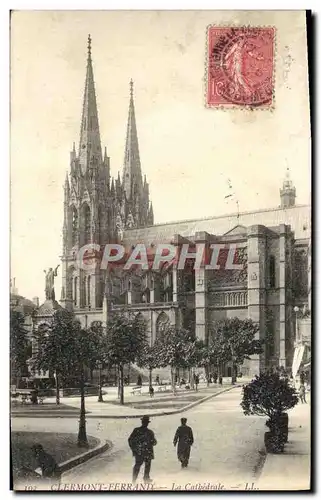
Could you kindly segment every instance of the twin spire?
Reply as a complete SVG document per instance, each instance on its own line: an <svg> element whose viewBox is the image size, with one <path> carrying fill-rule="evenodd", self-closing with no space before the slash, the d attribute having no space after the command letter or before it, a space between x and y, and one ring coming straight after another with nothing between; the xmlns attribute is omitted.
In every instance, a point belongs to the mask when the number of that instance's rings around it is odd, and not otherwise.
<svg viewBox="0 0 321 500"><path fill-rule="evenodd" d="M133 93L133 81L131 78L130 83L130 99L128 117L127 129L123 170L123 186L127 200L131 199L135 193L141 192L143 183L142 178L137 132L135 115L135 111Z"/></svg>
<svg viewBox="0 0 321 500"><path fill-rule="evenodd" d="M124 215L126 219L130 211L131 211L138 225L145 223L149 214L143 215L141 212L142 205L149 204L148 200L146 200L146 193L148 193L148 183L143 184L138 142L135 113L134 98L134 84L132 78L129 84L130 95L126 139L122 182L118 181L118 188L122 190L126 201L126 209ZM105 149L104 159L102 153L96 96L93 71L92 54L92 40L90 35L88 35L86 76L83 102L78 159L83 176L87 171L92 169L96 166L99 169L101 165L107 163L107 154ZM74 150L71 155L76 156Z"/></svg>
<svg viewBox="0 0 321 500"><path fill-rule="evenodd" d="M83 175L90 166L90 163L95 163L100 164L102 160L101 142L100 137L98 117L95 88L91 55L91 38L89 34L88 39L88 51L86 77L81 124L79 151L79 161Z"/></svg>
<svg viewBox="0 0 321 500"><path fill-rule="evenodd" d="M79 160L83 175L89 167L90 162L96 162L100 164L102 160L102 155L98 116L91 52L91 36L88 34L88 51L86 76L81 125L79 149ZM130 99L128 119L126 143L123 170L123 184L127 199L130 199L134 189L140 191L142 186L142 178L136 124L133 93L133 81L131 78L130 83Z"/></svg>

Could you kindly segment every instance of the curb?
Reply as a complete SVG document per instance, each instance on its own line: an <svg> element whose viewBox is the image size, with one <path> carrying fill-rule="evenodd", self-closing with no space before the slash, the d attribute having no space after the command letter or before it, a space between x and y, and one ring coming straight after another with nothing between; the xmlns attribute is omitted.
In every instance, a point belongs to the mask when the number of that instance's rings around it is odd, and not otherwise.
<svg viewBox="0 0 321 500"><path fill-rule="evenodd" d="M213 394L211 394L197 401L195 401L179 409L164 411L157 413L149 413L148 416L151 417L167 416L176 414L184 412L202 403L223 393L228 392L236 388L242 387L242 384L236 384L231 387L226 388L219 391ZM32 414L28 413L22 414L11 415L11 418L74 418L79 419L79 414L74 414L66 413L64 416L61 412L59 415L54 415ZM132 415L106 415L102 414L86 413L86 419L90 418L103 419L136 419L140 418L147 413L143 413Z"/></svg>
<svg viewBox="0 0 321 500"><path fill-rule="evenodd" d="M104 453L104 452L113 448L113 445L111 441L106 440L102 445L100 441L100 444L94 448L79 455L59 464L59 466L61 473L67 472L69 470L83 463L100 454Z"/></svg>

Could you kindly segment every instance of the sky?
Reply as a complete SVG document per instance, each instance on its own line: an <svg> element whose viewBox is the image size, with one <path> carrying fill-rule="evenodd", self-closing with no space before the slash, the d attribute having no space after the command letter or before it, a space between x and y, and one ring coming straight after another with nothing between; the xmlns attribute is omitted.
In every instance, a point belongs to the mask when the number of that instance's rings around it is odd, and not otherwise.
<svg viewBox="0 0 321 500"><path fill-rule="evenodd" d="M148 178L156 223L213 216L236 211L236 199L241 211L275 207L280 204L279 191L288 166L297 191L297 203L308 204L310 196L310 131L305 14L299 11L81 11L14 11L11 20L11 275L15 278L19 293L29 298L37 296L44 300L44 270L59 264L62 246L63 186L73 142L78 146L87 54L87 37L90 32L92 39L92 53L102 147L106 145L111 161L111 173L115 176L122 171L129 97L129 80L133 78L137 126L142 169ZM275 101L273 110L222 110L205 108L206 29L209 24L234 26L247 25L276 27L275 81ZM228 202L224 197L230 193L228 178L236 195ZM56 295L60 298L60 276L56 285Z"/></svg>

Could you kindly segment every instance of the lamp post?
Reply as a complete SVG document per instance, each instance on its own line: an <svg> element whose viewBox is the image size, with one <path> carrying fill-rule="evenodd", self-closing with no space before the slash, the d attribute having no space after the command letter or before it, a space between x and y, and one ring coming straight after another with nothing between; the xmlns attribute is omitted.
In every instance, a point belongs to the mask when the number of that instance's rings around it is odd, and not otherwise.
<svg viewBox="0 0 321 500"><path fill-rule="evenodd" d="M87 447L89 446L86 433L86 429L85 406L85 402L84 379L84 368L82 364L81 369L81 377L80 382L81 386L80 388L81 398L80 417L79 422L78 441L77 443L79 447L89 448Z"/></svg>
<svg viewBox="0 0 321 500"><path fill-rule="evenodd" d="M80 382L80 394L81 398L80 415L79 424L78 439L77 443L79 447L88 448L89 445L86 432L86 428L85 405L85 390L84 369L84 365L85 364L81 363ZM85 328L87 329L88 316L85 314Z"/></svg>
<svg viewBox="0 0 321 500"><path fill-rule="evenodd" d="M99 370L99 387L98 398L98 402L104 402L102 392L102 374L102 365L100 362L98 366Z"/></svg>
<svg viewBox="0 0 321 500"><path fill-rule="evenodd" d="M231 382L233 385L237 382L236 381L237 376L236 378L237 369L236 365L235 360L234 350L230 342L229 341L230 351L231 349L232 365L232 373Z"/></svg>

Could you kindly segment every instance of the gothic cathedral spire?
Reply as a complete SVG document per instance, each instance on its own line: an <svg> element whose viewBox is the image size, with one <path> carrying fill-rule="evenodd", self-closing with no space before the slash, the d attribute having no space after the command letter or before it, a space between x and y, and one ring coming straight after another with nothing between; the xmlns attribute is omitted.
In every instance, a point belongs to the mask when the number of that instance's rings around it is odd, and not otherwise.
<svg viewBox="0 0 321 500"><path fill-rule="evenodd" d="M105 270L100 268L98 259L94 269L82 269L77 264L77 256L80 248L91 243L99 244L101 248L118 237L121 241L124 230L144 227L153 223L153 214L149 201L149 188L146 178L143 184L139 153L133 94L133 81L130 82L130 98L123 177L123 182L119 174L116 179L110 179L110 160L106 147L102 153L91 51L91 38L89 34L85 88L83 100L79 148L78 155L74 144L70 156L70 176L66 178L64 188L64 208L61 303L64 307L75 310L98 309L102 307L105 288Z"/></svg>
<svg viewBox="0 0 321 500"><path fill-rule="evenodd" d="M98 116L94 80L91 53L91 38L89 34L88 39L88 46L87 65L85 87L84 94L82 115L79 148L79 161L82 173L85 174L91 163L100 165L102 161L101 142L100 137Z"/></svg>
<svg viewBox="0 0 321 500"><path fill-rule="evenodd" d="M130 84L130 97L128 117L125 150L122 183L122 190L124 198L124 217L127 222L126 227L128 229L135 227L145 227L148 223L149 191L147 181L143 182L139 151L136 123L133 90L133 82L131 79Z"/></svg>
<svg viewBox="0 0 321 500"><path fill-rule="evenodd" d="M123 189L124 189L127 201L132 200L135 194L141 193L142 187L142 177L138 142L133 93L133 82L131 79L130 84L130 98L128 118L125 150L123 172Z"/></svg>

